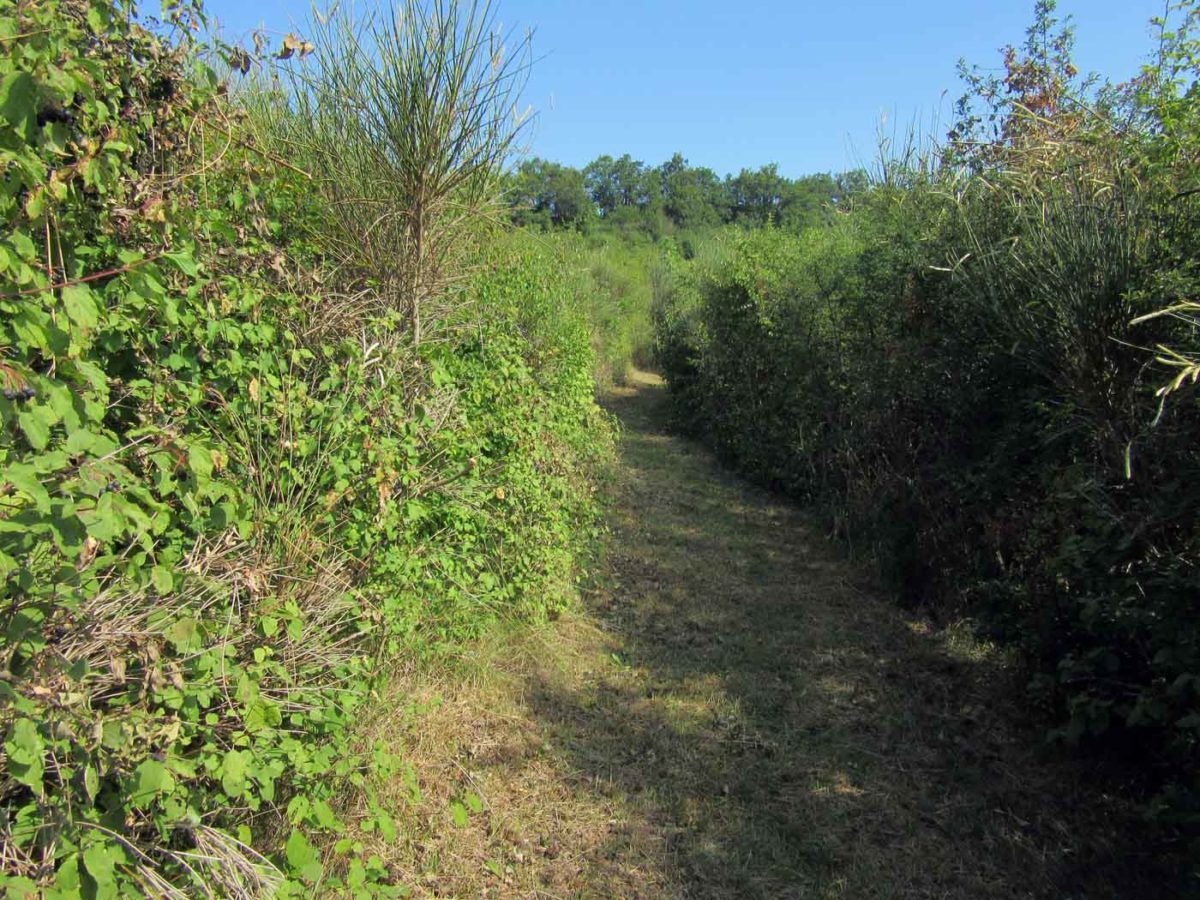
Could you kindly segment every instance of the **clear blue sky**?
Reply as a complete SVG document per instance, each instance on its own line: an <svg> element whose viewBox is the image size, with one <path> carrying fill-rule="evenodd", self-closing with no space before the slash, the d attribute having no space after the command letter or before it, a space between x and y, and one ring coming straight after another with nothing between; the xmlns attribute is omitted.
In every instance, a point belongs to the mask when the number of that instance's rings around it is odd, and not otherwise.
<svg viewBox="0 0 1200 900"><path fill-rule="evenodd" d="M887 134L916 120L946 119L951 101L961 93L955 67L959 57L987 67L998 67L1000 46L1021 41L1032 16L1033 0L643 0L496 0L504 26L533 27L536 62L525 97L539 114L529 138L533 154L580 167L600 154L624 154L655 165L679 150L694 165L707 165L721 174L776 161L786 176L842 170L870 162L881 121ZM1073 15L1079 67L1119 82L1133 75L1154 47L1148 19L1163 12L1164 0L1059 0L1059 15ZM261 25L278 34L305 20L310 6L306 0L208 0L206 7L223 24L227 38Z"/></svg>

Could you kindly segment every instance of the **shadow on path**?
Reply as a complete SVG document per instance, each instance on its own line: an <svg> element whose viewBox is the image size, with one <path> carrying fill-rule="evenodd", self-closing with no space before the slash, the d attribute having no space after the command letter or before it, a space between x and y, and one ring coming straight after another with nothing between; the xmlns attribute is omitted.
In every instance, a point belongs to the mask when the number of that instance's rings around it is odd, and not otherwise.
<svg viewBox="0 0 1200 900"><path fill-rule="evenodd" d="M584 680L541 671L529 678L525 699L553 751L564 759L574 790L618 798L625 814L608 823L609 835L584 859L573 897L1178 897L1119 836L1129 833L1129 811L1090 790L1075 767L1037 757L1010 706L1009 675L998 655L953 632L933 633L880 598L792 508L722 472L705 450L665 432L664 389L654 376L640 375L609 402L625 428L611 522L610 583L593 599L593 611L612 638L615 664Z"/></svg>

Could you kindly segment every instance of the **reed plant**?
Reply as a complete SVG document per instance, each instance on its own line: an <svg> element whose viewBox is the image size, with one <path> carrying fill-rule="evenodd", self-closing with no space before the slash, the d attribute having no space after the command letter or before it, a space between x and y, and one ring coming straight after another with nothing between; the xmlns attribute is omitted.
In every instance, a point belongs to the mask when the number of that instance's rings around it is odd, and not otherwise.
<svg viewBox="0 0 1200 900"><path fill-rule="evenodd" d="M356 297L355 309L398 313L414 346L433 336L463 295L459 289L474 230L499 209L499 178L516 151L530 116L518 106L531 61L531 35L502 30L492 0L405 0L390 7L361 11L351 5L339 6L327 17L314 14L308 27L312 52L288 54L275 68L268 91L279 90L276 102L258 105L266 115L262 126L281 151L310 173L327 213L317 224L314 238L334 263L364 288Z"/></svg>

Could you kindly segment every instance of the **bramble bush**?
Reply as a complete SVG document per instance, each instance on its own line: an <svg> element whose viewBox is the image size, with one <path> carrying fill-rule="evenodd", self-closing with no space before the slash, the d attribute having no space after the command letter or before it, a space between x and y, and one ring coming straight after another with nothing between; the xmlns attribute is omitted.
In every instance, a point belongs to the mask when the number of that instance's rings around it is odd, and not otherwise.
<svg viewBox="0 0 1200 900"><path fill-rule="evenodd" d="M707 438L727 459L763 480L827 511L835 531L857 552L873 557L907 602L951 616L974 615L986 631L1020 649L1029 667L1029 698L1051 719L1053 739L1124 757L1153 792L1150 808L1172 821L1196 824L1200 786L1200 637L1196 617L1200 464L1194 379L1197 218L1195 179L1195 4L1176 9L1175 31L1165 22L1161 61L1128 84L1089 92L1070 65L1070 32L1056 28L1051 2L1041 2L1026 46L1006 52L1004 74L992 78L966 70L969 89L948 144L937 153L892 164L829 225L794 236L773 229L733 238L730 260L685 271L656 313L658 351L682 424Z"/></svg>
<svg viewBox="0 0 1200 900"><path fill-rule="evenodd" d="M0 14L0 216L0 380L0 575L4 575L4 658L0 670L0 884L13 896L127 895L402 894L378 858L362 858L359 831L395 831L392 812L373 803L347 813L346 795L402 764L386 747L360 747L353 728L391 659L452 644L505 615L539 616L569 597L578 559L594 532L593 469L609 447L609 426L593 402L590 335L549 250L469 221L483 250L455 261L457 298L423 342L413 326L413 295L393 296L370 271L345 267L322 240L330 193L261 127L262 95L230 88L219 72L267 64L242 49L199 45L204 13L198 4L171 4L161 21L139 20L132 5L108 0L53 0L7 6ZM297 65L316 48L290 35L278 55Z"/></svg>

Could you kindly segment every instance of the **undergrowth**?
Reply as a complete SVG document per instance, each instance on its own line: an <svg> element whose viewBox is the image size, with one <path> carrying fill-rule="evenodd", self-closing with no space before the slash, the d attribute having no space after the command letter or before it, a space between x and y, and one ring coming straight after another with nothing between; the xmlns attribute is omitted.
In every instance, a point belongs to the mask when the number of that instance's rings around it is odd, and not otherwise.
<svg viewBox="0 0 1200 900"><path fill-rule="evenodd" d="M97 0L9 4L0 14L0 147L6 176L0 189L0 370L4 383L0 445L0 566L4 579L0 787L0 883L13 895L289 896L318 890L402 894L404 889L354 835L395 828L387 808L373 803L347 819L338 799L400 763L388 745L356 742L354 727L392 661L405 654L435 652L505 616L540 617L570 598L578 557L594 534L593 468L609 448L609 424L593 402L591 338L551 251L488 225L488 183L507 153L489 49L491 7L477 4L470 29L458 19L409 17L407 26L425 30L376 47L404 54L432 34L461 59L460 84L434 111L452 119L466 109L490 124L468 166L436 128L406 151L423 166L410 190L437 203L413 212L411 195L390 196L401 254L387 271L373 270L368 247L330 230L334 212L365 223L374 198L338 193L340 172L307 167L322 156L308 108L282 96L229 86L232 71L290 65L306 79L322 72L317 46L290 35L272 57L197 42L205 18L198 4L175 5L163 21L140 20L131 4ZM337 126L362 129L364 148L377 134L365 120ZM484 249L460 251L464 234ZM356 33L360 47L380 32Z"/></svg>

